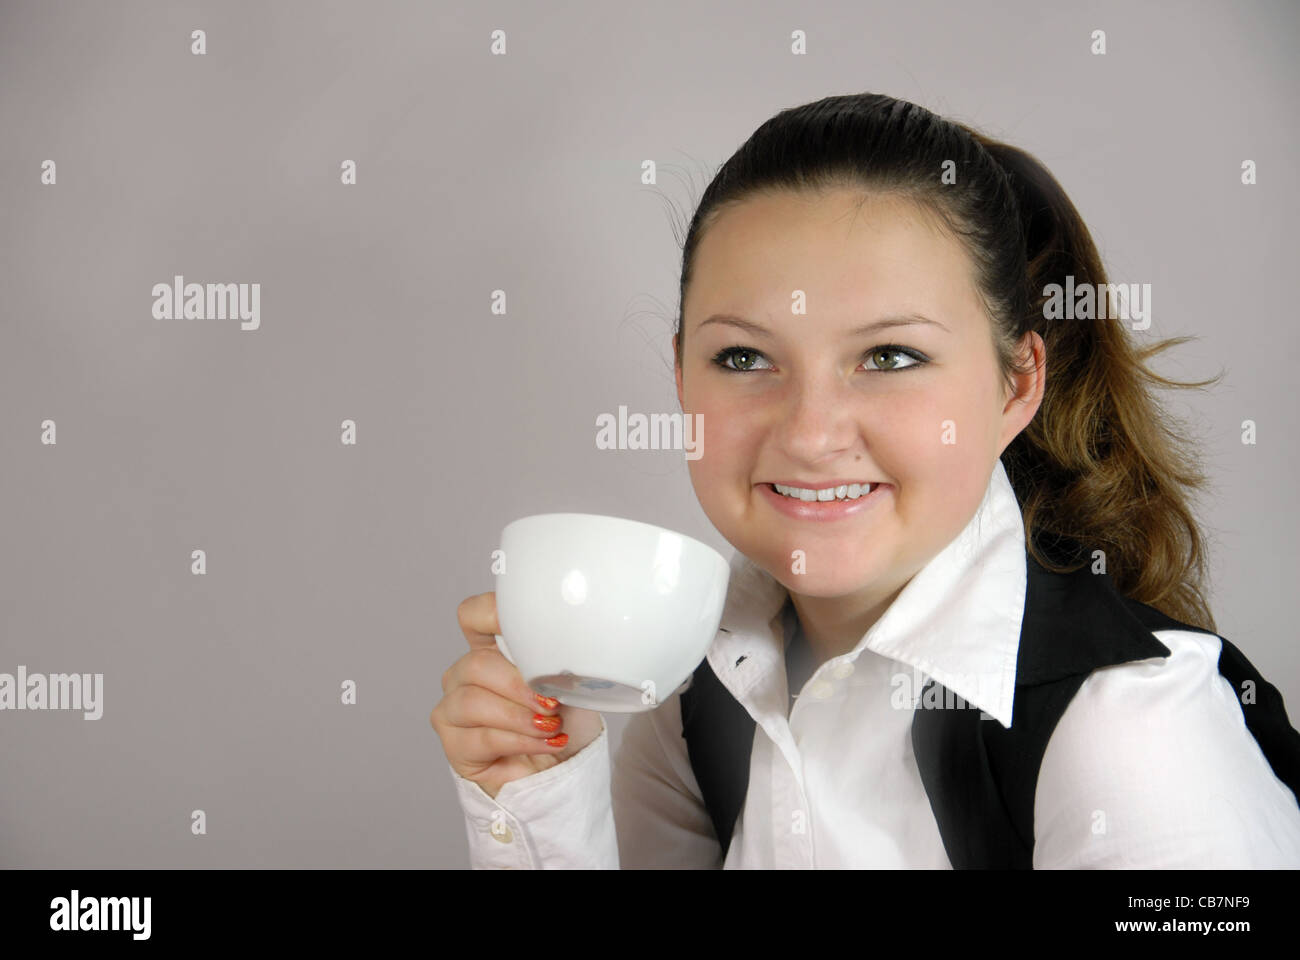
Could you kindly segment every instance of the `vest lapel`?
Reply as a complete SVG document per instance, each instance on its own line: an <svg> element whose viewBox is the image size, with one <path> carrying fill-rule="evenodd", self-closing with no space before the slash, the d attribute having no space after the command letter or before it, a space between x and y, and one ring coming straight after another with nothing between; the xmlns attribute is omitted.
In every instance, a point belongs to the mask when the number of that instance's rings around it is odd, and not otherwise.
<svg viewBox="0 0 1300 960"><path fill-rule="evenodd" d="M736 820L747 792L754 734L756 725L752 716L721 682L713 671L706 657L694 672L692 685L680 695L683 731L691 765L721 844L725 859Z"/></svg>
<svg viewBox="0 0 1300 960"><path fill-rule="evenodd" d="M1026 552L1027 576L1026 601L1017 656L1016 683L1011 726L1007 728L976 710L916 709L913 720L912 740L919 770L949 858L955 868L1029 869L1032 865L1034 801L1038 772L1047 742L1066 707L1088 674L1099 667L1169 655L1168 651L1135 616L1106 574L1093 574L1087 565L1065 575L1049 571Z"/></svg>

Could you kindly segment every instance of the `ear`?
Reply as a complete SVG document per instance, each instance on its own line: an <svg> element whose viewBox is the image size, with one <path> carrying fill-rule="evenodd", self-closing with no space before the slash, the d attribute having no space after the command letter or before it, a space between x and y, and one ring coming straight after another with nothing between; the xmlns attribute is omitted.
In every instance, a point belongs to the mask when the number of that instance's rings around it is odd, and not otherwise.
<svg viewBox="0 0 1300 960"><path fill-rule="evenodd" d="M675 362L675 377L677 394L680 408L684 411L685 407L683 399L683 373L681 363L677 360L678 352L679 334L674 334L672 340Z"/></svg>
<svg viewBox="0 0 1300 960"><path fill-rule="evenodd" d="M1031 331L1026 333L1019 346L1019 358L1022 365L1032 360L1032 369L1026 374L1013 374L1011 382L1011 393L1002 411L1002 423L998 454L1002 453L1011 442L1031 421L1041 405L1045 389L1046 377L1046 351L1044 342L1038 333Z"/></svg>

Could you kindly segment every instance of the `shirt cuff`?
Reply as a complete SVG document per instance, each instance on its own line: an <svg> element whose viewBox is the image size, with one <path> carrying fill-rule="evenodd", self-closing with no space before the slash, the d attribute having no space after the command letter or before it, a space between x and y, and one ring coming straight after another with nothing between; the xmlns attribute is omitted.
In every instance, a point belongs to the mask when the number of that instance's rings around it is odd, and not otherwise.
<svg viewBox="0 0 1300 960"><path fill-rule="evenodd" d="M618 869L618 853L610 790L610 769L607 729L602 716L600 735L578 753L548 769L504 784L494 799L475 782L462 777L448 763L465 816L471 869Z"/></svg>

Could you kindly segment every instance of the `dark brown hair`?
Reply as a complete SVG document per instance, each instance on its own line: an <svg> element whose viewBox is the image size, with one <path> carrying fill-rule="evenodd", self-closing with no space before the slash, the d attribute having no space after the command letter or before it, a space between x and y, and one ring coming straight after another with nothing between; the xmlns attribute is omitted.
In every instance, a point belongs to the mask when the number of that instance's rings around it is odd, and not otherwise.
<svg viewBox="0 0 1300 960"><path fill-rule="evenodd" d="M1200 388L1219 379L1190 383L1167 380L1145 366L1150 356L1192 338L1180 337L1137 347L1113 310L1095 310L1093 319L1045 319L1045 287L1074 278L1074 286L1108 284L1101 260L1086 225L1055 177L1032 155L909 102L878 94L838 95L782 111L767 121L722 165L703 194L684 238L675 361L681 363L685 341L682 312L699 238L725 209L761 192L848 189L905 196L936 216L966 248L974 266L977 289L991 320L1000 368L1006 378L1019 371L1016 347L1028 330L1039 333L1046 345L1046 391L1038 413L1001 455L1022 510L1028 551L1049 569L1065 572L1090 562L1093 549L1104 550L1106 569L1119 591L1189 625L1217 630L1203 590L1206 571L1204 539L1188 500L1205 483L1193 445L1152 396L1152 386ZM955 182L942 182L945 169L955 175Z"/></svg>

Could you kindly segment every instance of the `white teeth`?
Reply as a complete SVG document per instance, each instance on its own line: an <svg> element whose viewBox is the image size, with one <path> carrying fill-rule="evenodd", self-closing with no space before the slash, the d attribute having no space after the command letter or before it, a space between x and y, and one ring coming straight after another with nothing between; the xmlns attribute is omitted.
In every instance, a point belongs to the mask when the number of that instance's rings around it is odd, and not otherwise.
<svg viewBox="0 0 1300 960"><path fill-rule="evenodd" d="M859 484L855 483L821 490L813 490L787 486L779 484L772 485L782 495L808 502L817 501L823 502L834 500L853 500L869 493L872 488L872 484Z"/></svg>

